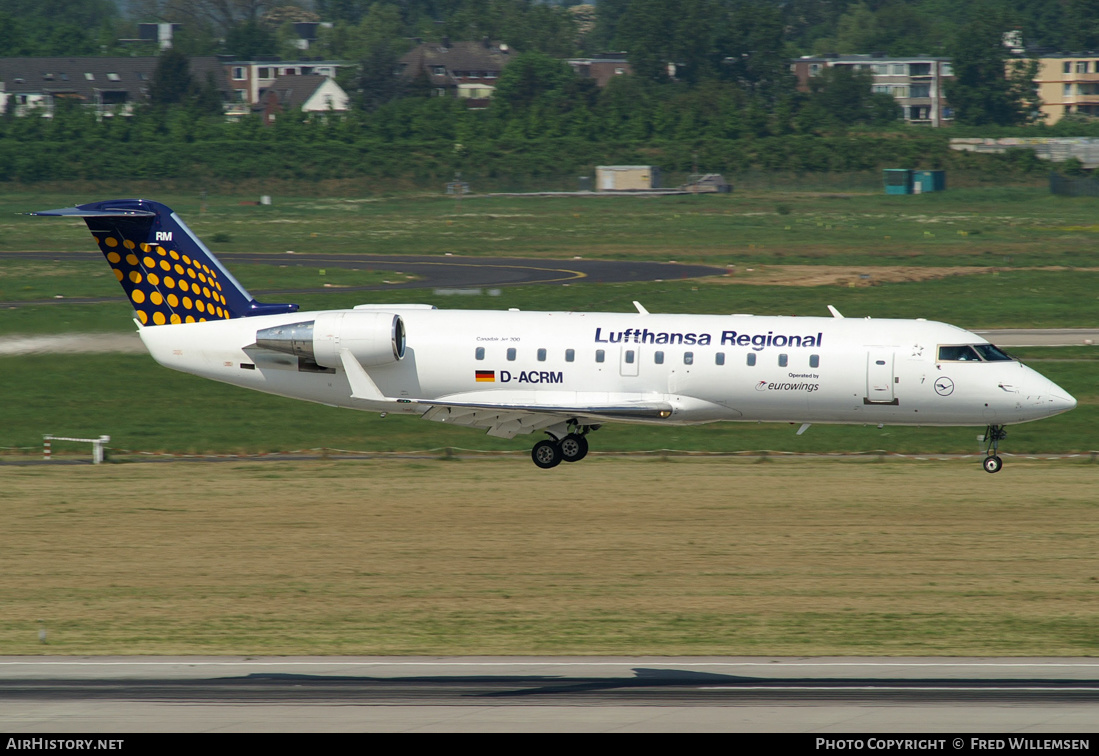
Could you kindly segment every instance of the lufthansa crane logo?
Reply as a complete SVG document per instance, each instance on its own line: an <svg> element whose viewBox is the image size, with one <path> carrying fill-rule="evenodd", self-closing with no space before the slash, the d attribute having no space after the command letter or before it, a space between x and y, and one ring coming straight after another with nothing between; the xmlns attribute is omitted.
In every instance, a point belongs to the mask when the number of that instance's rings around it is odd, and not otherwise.
<svg viewBox="0 0 1099 756"><path fill-rule="evenodd" d="M948 396L954 391L954 384L952 380L946 377L940 377L935 381L934 386L935 392L941 396Z"/></svg>

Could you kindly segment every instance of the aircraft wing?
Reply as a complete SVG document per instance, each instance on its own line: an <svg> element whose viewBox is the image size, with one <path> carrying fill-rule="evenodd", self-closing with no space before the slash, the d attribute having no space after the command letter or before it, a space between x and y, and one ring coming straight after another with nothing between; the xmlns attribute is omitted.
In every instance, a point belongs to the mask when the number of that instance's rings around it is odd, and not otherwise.
<svg viewBox="0 0 1099 756"><path fill-rule="evenodd" d="M578 403L574 405L523 403L460 401L450 398L433 400L419 399L414 403L431 406L421 417L425 419L472 427L485 427L489 435L507 438L520 434L533 432L573 419L583 424L592 425L610 421L649 420L667 418L672 414L672 407L664 402L594 403Z"/></svg>
<svg viewBox="0 0 1099 756"><path fill-rule="evenodd" d="M481 391L436 398L397 398L385 396L348 349L341 349L340 355L354 398L375 402L411 404L429 408L421 415L425 419L472 427L485 427L489 435L508 438L546 428L574 418L585 424L596 424L609 421L656 420L671 417L672 405L662 401L635 399L631 396L617 396L600 393L544 391L538 392Z"/></svg>

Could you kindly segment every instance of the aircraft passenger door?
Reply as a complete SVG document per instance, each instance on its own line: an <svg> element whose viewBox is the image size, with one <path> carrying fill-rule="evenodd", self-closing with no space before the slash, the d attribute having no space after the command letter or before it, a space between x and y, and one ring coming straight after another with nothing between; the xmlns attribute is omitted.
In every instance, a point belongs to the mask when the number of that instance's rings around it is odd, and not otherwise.
<svg viewBox="0 0 1099 756"><path fill-rule="evenodd" d="M875 350L868 351L867 362L867 382L866 403L875 404L897 404L894 389L895 378L894 373L894 352Z"/></svg>
<svg viewBox="0 0 1099 756"><path fill-rule="evenodd" d="M638 345L624 345L621 350L620 363L620 374L623 376L639 376L640 350Z"/></svg>

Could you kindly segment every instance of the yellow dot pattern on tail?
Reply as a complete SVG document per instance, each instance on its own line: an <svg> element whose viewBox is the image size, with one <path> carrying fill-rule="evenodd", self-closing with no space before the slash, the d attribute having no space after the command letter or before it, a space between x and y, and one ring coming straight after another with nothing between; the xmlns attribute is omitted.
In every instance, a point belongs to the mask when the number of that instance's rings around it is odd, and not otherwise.
<svg viewBox="0 0 1099 756"><path fill-rule="evenodd" d="M231 317L217 271L199 261L163 246L144 243L137 245L129 239L120 239L111 234L99 233L96 238L107 259L131 302L141 323L157 325L200 322ZM175 293L178 289L190 294L181 298ZM117 250L127 250L125 256Z"/></svg>

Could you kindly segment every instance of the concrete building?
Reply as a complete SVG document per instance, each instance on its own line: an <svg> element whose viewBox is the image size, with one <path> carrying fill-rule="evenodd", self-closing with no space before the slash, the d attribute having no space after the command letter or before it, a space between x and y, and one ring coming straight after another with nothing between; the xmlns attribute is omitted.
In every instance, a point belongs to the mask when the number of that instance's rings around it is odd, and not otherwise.
<svg viewBox="0 0 1099 756"><path fill-rule="evenodd" d="M119 42L126 44L156 45L160 50L171 49L174 35L182 27L179 23L138 23L138 38L120 39Z"/></svg>
<svg viewBox="0 0 1099 756"><path fill-rule="evenodd" d="M873 91L892 95L902 108L904 120L910 123L940 126L953 121L953 111L945 97L944 82L953 75L950 60L946 58L924 56L892 57L876 54L855 54L849 55L828 54L821 56L807 56L791 61L790 68L797 78L799 90L809 91L809 81L827 67L850 67L871 72L873 79Z"/></svg>
<svg viewBox="0 0 1099 756"><path fill-rule="evenodd" d="M593 78L600 88L605 87L609 81L616 76L632 74L632 69L624 52L609 52L607 53L600 53L590 58L581 58L567 59L566 61L580 78Z"/></svg>

